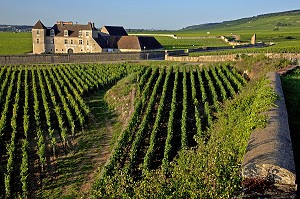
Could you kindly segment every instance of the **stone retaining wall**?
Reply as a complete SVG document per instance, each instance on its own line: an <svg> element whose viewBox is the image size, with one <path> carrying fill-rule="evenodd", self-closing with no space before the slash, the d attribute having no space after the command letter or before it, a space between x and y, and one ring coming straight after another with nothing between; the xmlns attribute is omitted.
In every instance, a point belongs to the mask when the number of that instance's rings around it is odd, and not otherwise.
<svg viewBox="0 0 300 199"><path fill-rule="evenodd" d="M165 56L165 60L172 61L191 62L214 62L231 61L235 61L239 59L239 57L243 54L233 54L229 55L218 55L200 56L196 57L184 56L176 56L178 55L173 56L169 55L170 56ZM271 58L285 58L291 60L300 60L300 54L296 53L265 53L265 56ZM260 53L248 53L244 55L252 56L256 56L262 54Z"/></svg>
<svg viewBox="0 0 300 199"><path fill-rule="evenodd" d="M30 64L40 64L45 63L49 64L58 63L69 63L92 62L111 61L132 60L136 60L159 59L164 59L165 52L161 51L145 51L143 52L133 52L111 53L95 53L73 54L53 54L31 55L16 55L0 56L0 65L7 65Z"/></svg>
<svg viewBox="0 0 300 199"><path fill-rule="evenodd" d="M269 118L269 122L266 128L262 129L256 130L251 134L248 144L246 154L245 154L242 166L242 173L244 181L253 182L265 182L276 186L275 190L278 190L282 192L294 194L297 188L296 183L296 175L294 159L290 134L288 120L288 116L285 104L284 96L282 90L280 77L275 71L267 75L271 82L271 86L277 94L278 98L276 102L276 106L266 113ZM251 187L256 187L250 183L245 188L246 190L251 191ZM274 186L270 186L273 190Z"/></svg>
<svg viewBox="0 0 300 199"><path fill-rule="evenodd" d="M202 56L195 57L183 56L166 56L165 60L172 61L192 62L215 62L232 61L236 61L236 56L235 54L233 55L220 55Z"/></svg>

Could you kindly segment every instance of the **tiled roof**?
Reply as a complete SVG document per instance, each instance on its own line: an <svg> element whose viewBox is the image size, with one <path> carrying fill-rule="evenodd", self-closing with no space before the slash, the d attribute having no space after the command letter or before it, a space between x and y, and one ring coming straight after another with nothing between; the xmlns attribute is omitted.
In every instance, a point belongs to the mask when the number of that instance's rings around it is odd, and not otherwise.
<svg viewBox="0 0 300 199"><path fill-rule="evenodd" d="M106 42L100 34L98 34L98 38L93 38L98 44L101 48L108 48L107 42Z"/></svg>
<svg viewBox="0 0 300 199"><path fill-rule="evenodd" d="M121 49L140 50L150 50L159 49L163 48L161 44L153 37L144 37L130 36L126 36L118 37L112 36L108 38L108 45L110 48Z"/></svg>
<svg viewBox="0 0 300 199"><path fill-rule="evenodd" d="M138 37L141 48L144 49L145 46L145 50L149 50L160 49L164 47L153 37L144 37L140 36Z"/></svg>
<svg viewBox="0 0 300 199"><path fill-rule="evenodd" d="M68 36L71 37L78 37L79 35L79 31L84 30L98 30L91 24L93 23L88 23L87 25L73 24L69 24L57 23L50 29L54 29L56 37L57 36L64 36L64 31L67 30L68 30Z"/></svg>
<svg viewBox="0 0 300 199"><path fill-rule="evenodd" d="M38 22L34 25L32 29L47 29L44 25L39 19Z"/></svg>
<svg viewBox="0 0 300 199"><path fill-rule="evenodd" d="M112 36L128 36L127 32L125 30L122 26L103 26L101 29L105 28L111 37Z"/></svg>
<svg viewBox="0 0 300 199"><path fill-rule="evenodd" d="M140 50L141 48L138 38L139 37L133 36L122 36L117 43L119 49L129 49Z"/></svg>

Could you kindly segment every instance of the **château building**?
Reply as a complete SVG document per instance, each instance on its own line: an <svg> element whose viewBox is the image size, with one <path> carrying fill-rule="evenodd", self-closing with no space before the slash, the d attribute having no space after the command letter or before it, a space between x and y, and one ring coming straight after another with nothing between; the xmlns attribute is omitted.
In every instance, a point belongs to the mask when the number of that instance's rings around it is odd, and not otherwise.
<svg viewBox="0 0 300 199"><path fill-rule="evenodd" d="M103 26L100 30L96 29L94 23L89 22L87 25L75 24L72 22L68 22L58 21L53 27L49 28L45 27L43 23L39 20L32 29L33 54L52 53L89 53L112 52L139 52L145 50L155 50L163 48L161 44L153 37L129 36L123 27L119 26Z"/></svg>

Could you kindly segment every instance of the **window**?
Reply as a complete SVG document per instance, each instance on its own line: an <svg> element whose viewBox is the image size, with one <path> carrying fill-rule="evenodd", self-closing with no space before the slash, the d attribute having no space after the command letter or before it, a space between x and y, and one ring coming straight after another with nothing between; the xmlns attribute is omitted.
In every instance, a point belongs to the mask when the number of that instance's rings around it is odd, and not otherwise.
<svg viewBox="0 0 300 199"><path fill-rule="evenodd" d="M68 30L64 30L64 36L68 36Z"/></svg>
<svg viewBox="0 0 300 199"><path fill-rule="evenodd" d="M89 45L89 41L87 39L87 45Z"/></svg>
<svg viewBox="0 0 300 199"><path fill-rule="evenodd" d="M50 36L54 36L54 31L55 30L51 29L50 34Z"/></svg>
<svg viewBox="0 0 300 199"><path fill-rule="evenodd" d="M72 39L70 42L70 44L73 44L74 43Z"/></svg>
<svg viewBox="0 0 300 199"><path fill-rule="evenodd" d="M79 37L82 37L82 31L79 31Z"/></svg>
<svg viewBox="0 0 300 199"><path fill-rule="evenodd" d="M37 35L41 34L40 33L40 30L37 30Z"/></svg>
<svg viewBox="0 0 300 199"><path fill-rule="evenodd" d="M89 32L86 32L86 36L89 36Z"/></svg>
<svg viewBox="0 0 300 199"><path fill-rule="evenodd" d="M54 39L51 39L51 44L54 44Z"/></svg>
<svg viewBox="0 0 300 199"><path fill-rule="evenodd" d="M81 40L79 40L79 45L82 45L83 43L83 41Z"/></svg>
<svg viewBox="0 0 300 199"><path fill-rule="evenodd" d="M64 41L64 44L68 44L68 40L66 38Z"/></svg>
<svg viewBox="0 0 300 199"><path fill-rule="evenodd" d="M37 40L37 43L40 43L39 37Z"/></svg>

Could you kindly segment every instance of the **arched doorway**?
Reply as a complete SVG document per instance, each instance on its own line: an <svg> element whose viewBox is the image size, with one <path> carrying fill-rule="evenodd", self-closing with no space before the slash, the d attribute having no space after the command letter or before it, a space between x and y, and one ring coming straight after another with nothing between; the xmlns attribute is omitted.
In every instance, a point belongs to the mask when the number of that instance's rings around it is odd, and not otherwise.
<svg viewBox="0 0 300 199"><path fill-rule="evenodd" d="M67 53L68 51L68 54L72 54L73 53L73 49L68 49Z"/></svg>

